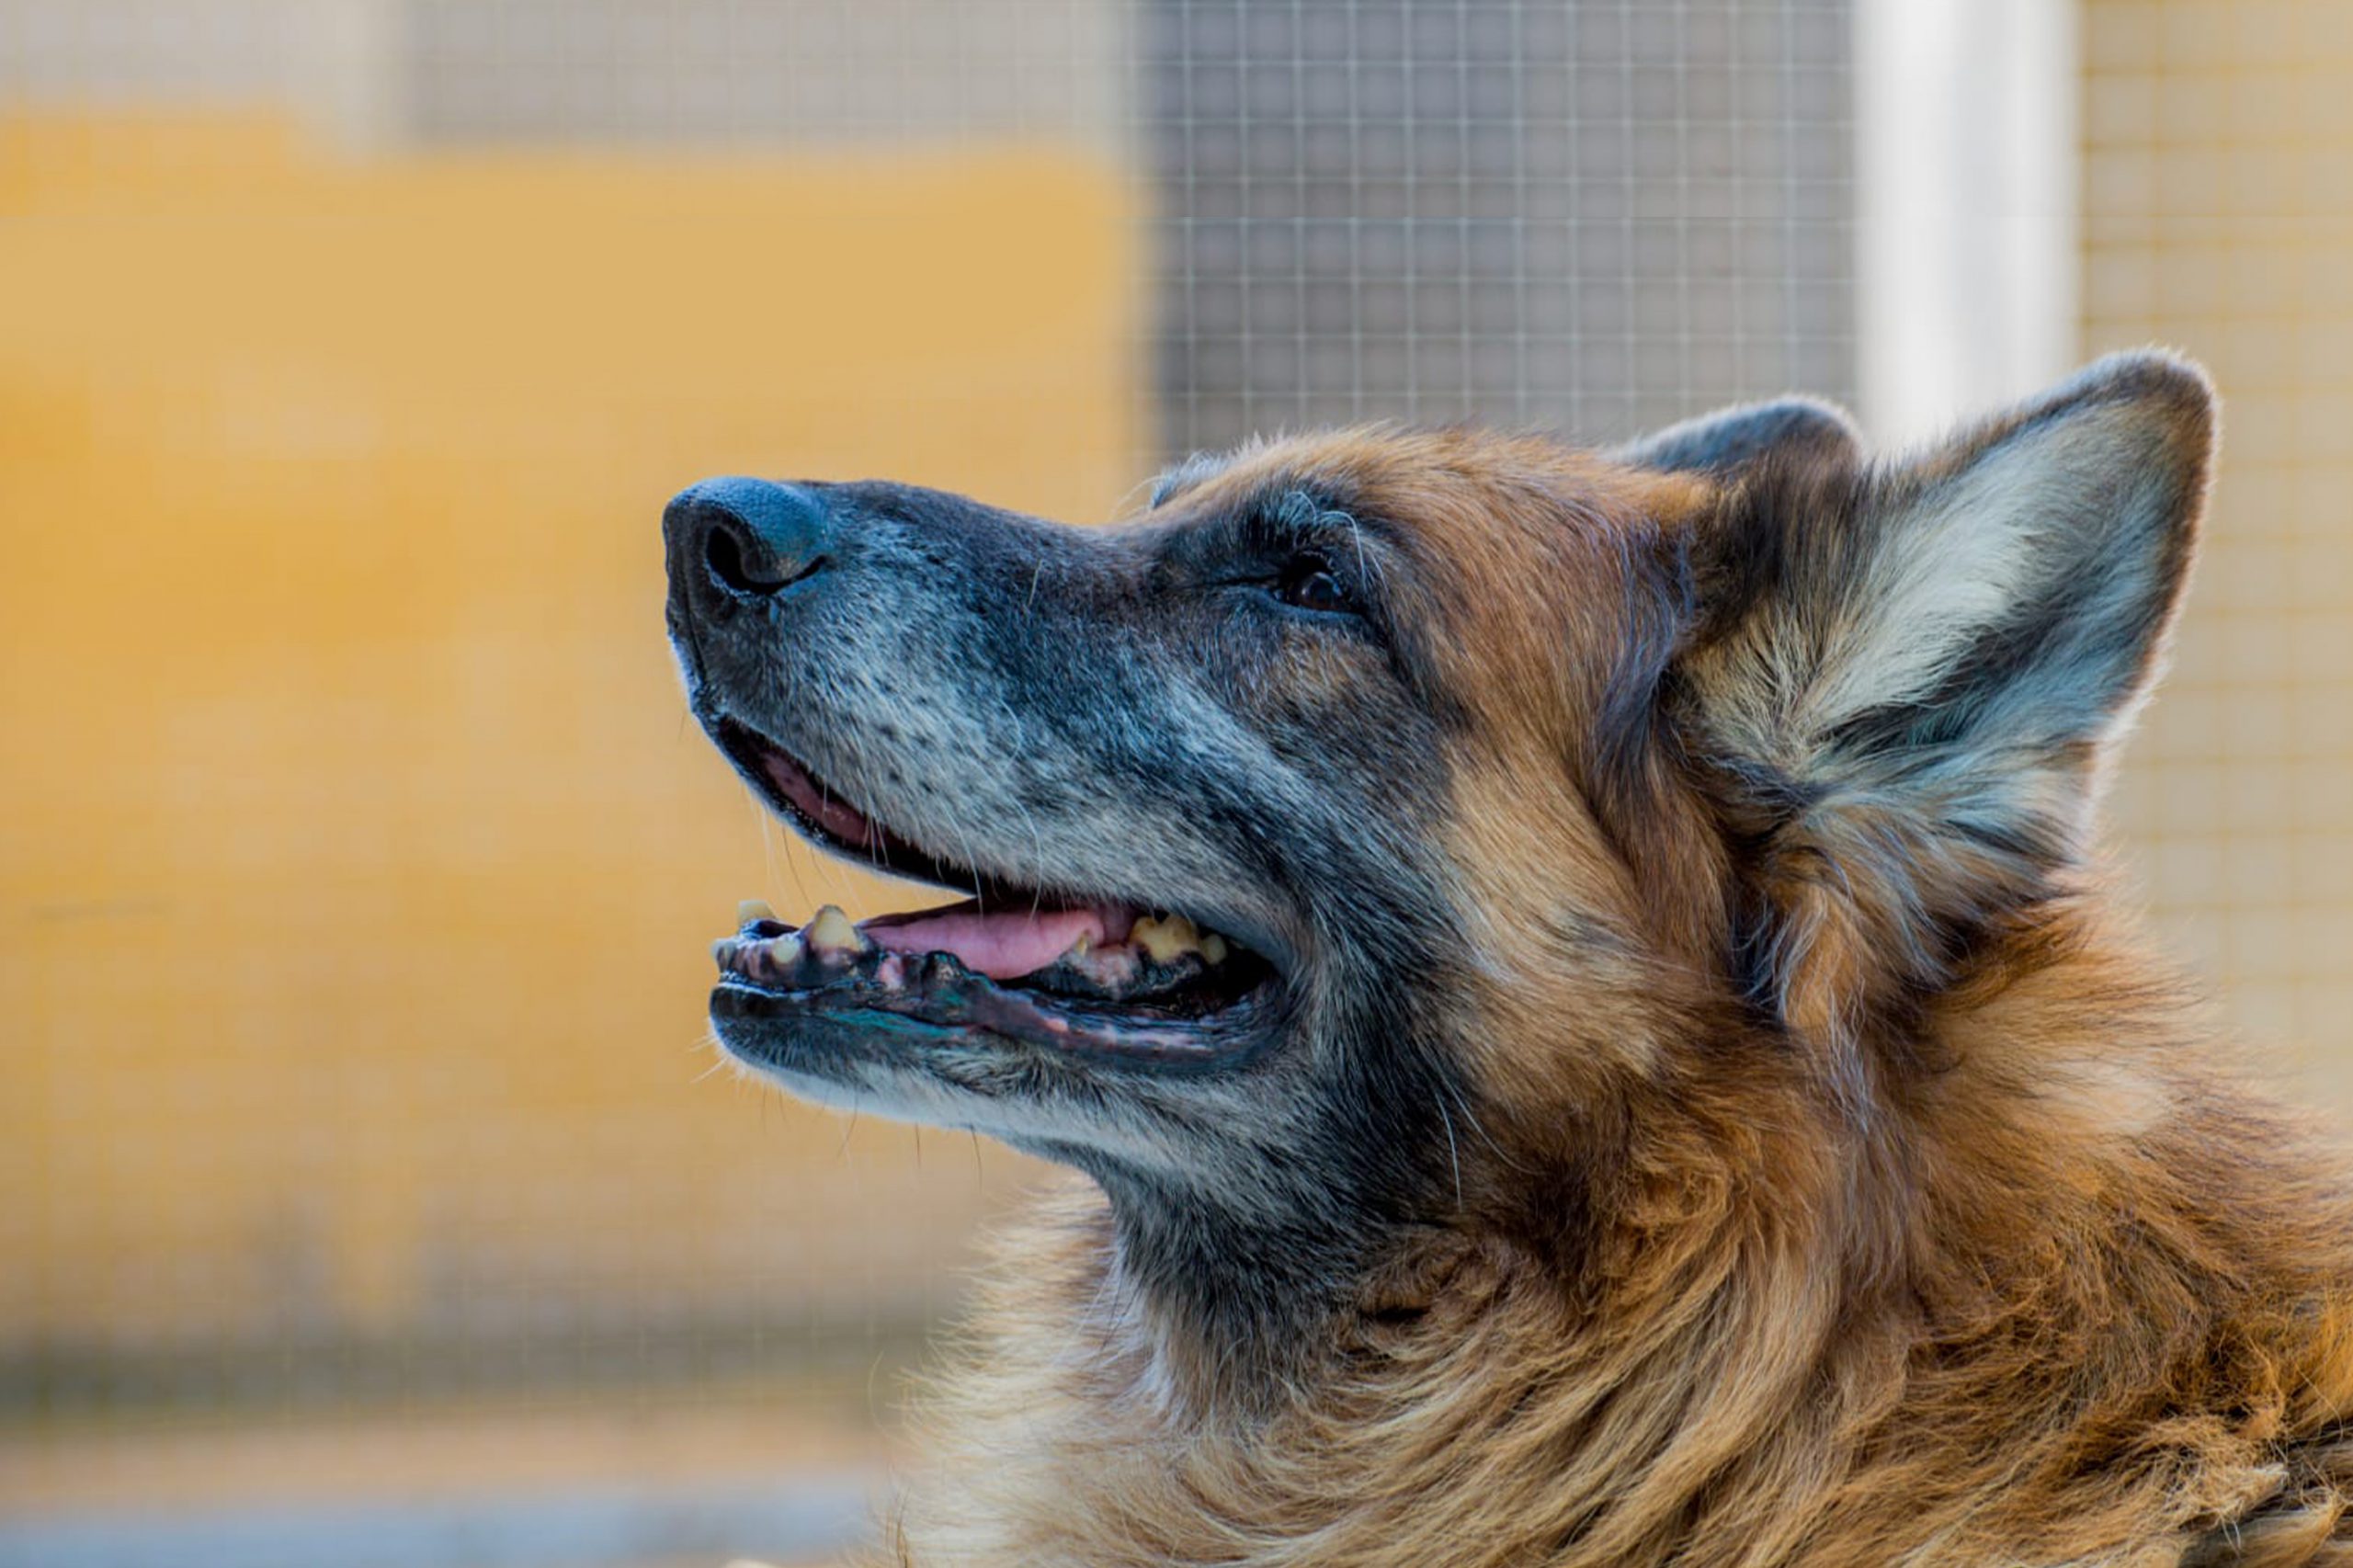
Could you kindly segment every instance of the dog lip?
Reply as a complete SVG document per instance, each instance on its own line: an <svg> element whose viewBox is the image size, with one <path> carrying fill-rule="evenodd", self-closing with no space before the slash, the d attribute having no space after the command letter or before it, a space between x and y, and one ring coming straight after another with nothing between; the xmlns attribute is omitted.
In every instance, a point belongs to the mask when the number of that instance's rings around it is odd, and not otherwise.
<svg viewBox="0 0 2353 1568"><path fill-rule="evenodd" d="M877 823L820 784L804 765L773 744L762 744L756 759L761 773L779 794L804 817L830 835L863 851L881 850L888 835Z"/></svg>
<svg viewBox="0 0 2353 1568"><path fill-rule="evenodd" d="M1009 890L994 887L978 872L923 849L874 821L832 790L790 752L751 725L724 712L705 717L705 723L718 746L764 801L804 838L860 866L964 894L1011 896Z"/></svg>

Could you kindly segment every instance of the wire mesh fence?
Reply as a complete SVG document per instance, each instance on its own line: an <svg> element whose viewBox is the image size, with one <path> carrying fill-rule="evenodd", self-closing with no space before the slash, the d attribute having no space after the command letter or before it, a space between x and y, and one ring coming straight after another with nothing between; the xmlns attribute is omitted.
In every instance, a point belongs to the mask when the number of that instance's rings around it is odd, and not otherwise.
<svg viewBox="0 0 2353 1568"><path fill-rule="evenodd" d="M1183 4L1148 7L1141 38L1147 169L1155 194L1160 426L1171 449L1219 448L1268 429L1370 419L1483 419L1615 438L1714 404L1802 386L1852 398L1850 10L1843 0L1685 5L1551 5L1496 0L1415 7L1301 0L1291 5Z"/></svg>

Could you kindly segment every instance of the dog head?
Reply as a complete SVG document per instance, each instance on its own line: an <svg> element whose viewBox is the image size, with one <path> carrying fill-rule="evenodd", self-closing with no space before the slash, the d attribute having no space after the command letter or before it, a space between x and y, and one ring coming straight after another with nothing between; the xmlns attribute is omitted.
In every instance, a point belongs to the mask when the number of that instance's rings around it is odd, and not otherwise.
<svg viewBox="0 0 2353 1568"><path fill-rule="evenodd" d="M1800 1086L1867 1120L1885 1074L1909 1070L1922 1013L2069 881L2111 744L2148 686L2188 569L2211 442L2211 394L2194 369L2146 354L2119 358L1907 461L1869 463L1842 415L1800 400L1734 410L1604 454L1480 432L1361 430L1271 442L1176 470L1142 517L1116 528L1071 529L909 486L709 481L668 508L669 623L694 711L756 792L820 845L970 897L945 912L793 928L761 916L722 944L713 1021L727 1050L809 1097L983 1131L1087 1171L1111 1194L1129 1264L1145 1282L1217 1312L1264 1316L1313 1280L1342 1281L1402 1226L1574 1224L1572 1172L1617 1138L1637 1097L1748 1076Z"/></svg>

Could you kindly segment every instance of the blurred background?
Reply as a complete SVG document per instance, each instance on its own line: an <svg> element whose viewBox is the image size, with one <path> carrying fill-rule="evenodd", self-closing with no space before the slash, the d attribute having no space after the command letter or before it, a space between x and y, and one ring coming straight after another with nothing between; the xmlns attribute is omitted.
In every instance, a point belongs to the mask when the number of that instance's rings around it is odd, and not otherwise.
<svg viewBox="0 0 2353 1568"><path fill-rule="evenodd" d="M2120 851L2226 1020L2310 1098L2353 1114L2353 5L2289 0L0 0L0 1568L474 1568L822 1560L855 1541L895 1448L905 1373L926 1332L956 1311L980 1226L1049 1174L973 1140L825 1115L712 1070L705 949L744 896L873 910L880 893L769 827L685 717L661 633L660 505L709 472L903 477L1076 522L1117 517L1163 462L1261 430L1373 416L1537 425L1595 441L1791 387L1849 402L1892 444L2122 345L2172 343L2210 365L2228 401L2222 482L2177 667L2117 790Z"/></svg>

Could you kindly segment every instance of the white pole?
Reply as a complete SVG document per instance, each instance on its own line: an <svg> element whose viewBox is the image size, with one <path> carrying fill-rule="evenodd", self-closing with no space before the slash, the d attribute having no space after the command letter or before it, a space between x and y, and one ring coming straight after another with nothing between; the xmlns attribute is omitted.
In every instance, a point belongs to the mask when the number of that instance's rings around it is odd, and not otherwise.
<svg viewBox="0 0 2353 1568"><path fill-rule="evenodd" d="M1855 0L1858 378L1863 422L1883 446L1919 441L1963 415L2029 392L2066 372L2079 354L2077 204L2080 174L2076 0Z"/></svg>

